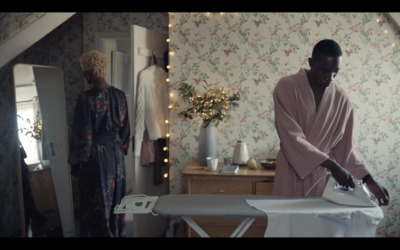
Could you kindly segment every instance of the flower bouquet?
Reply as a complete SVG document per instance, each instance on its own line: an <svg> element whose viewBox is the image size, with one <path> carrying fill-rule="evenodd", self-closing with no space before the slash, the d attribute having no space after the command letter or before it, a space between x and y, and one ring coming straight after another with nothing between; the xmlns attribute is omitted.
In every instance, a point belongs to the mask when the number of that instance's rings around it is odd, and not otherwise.
<svg viewBox="0 0 400 250"><path fill-rule="evenodd" d="M228 113L233 107L237 107L240 105L236 102L240 100L240 94L237 92L230 96L225 92L223 88L210 89L210 85L205 81L205 87L204 85L205 92L200 95L196 89L192 86L186 83L181 83L181 87L179 89L179 95L189 102L191 107L179 113L179 116L191 119L193 119L196 114L203 119L203 127L207 127L210 122L214 122L216 127L224 118L228 119L231 117Z"/></svg>

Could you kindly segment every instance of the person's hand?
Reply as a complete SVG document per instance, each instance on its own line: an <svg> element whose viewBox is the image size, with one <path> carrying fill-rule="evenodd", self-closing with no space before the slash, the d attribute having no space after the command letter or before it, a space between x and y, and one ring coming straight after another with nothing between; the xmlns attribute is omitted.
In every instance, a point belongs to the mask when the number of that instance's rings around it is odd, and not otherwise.
<svg viewBox="0 0 400 250"><path fill-rule="evenodd" d="M330 159L327 159L326 161L321 164L321 166L326 167L331 173L334 178L341 186L354 188L355 187L355 183L354 182L353 177L349 171L348 171L337 163L337 162Z"/></svg>
<svg viewBox="0 0 400 250"><path fill-rule="evenodd" d="M379 184L371 177L366 182L366 184L373 197L374 197L378 200L379 206L387 206L390 200L389 191L388 193L387 189Z"/></svg>

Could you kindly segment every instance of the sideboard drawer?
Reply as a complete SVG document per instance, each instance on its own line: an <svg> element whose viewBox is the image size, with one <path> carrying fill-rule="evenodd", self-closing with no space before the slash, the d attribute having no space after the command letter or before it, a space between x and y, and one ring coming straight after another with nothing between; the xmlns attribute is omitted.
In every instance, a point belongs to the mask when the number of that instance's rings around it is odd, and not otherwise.
<svg viewBox="0 0 400 250"><path fill-rule="evenodd" d="M197 162L189 162L185 168L183 173L186 179L186 193L191 194L238 194L261 195L270 195L272 191L275 170L258 169L254 170L247 167L240 167L237 174L221 174L217 171L213 172L208 170L207 166L202 166ZM212 237L229 237L244 218L230 218L208 217L197 217L193 216L192 219L207 233ZM257 218L242 237L263 237L268 222L266 218ZM188 237L198 237L197 232L196 234L190 226L186 228ZM219 163L219 168L223 167L223 163Z"/></svg>
<svg viewBox="0 0 400 250"><path fill-rule="evenodd" d="M190 182L192 194L252 194L252 181L241 181L241 182L230 180L224 180L202 179L194 179Z"/></svg>
<svg viewBox="0 0 400 250"><path fill-rule="evenodd" d="M273 182L267 182L263 181L263 182L258 181L256 182L255 183L255 194L260 195L271 195L273 190Z"/></svg>

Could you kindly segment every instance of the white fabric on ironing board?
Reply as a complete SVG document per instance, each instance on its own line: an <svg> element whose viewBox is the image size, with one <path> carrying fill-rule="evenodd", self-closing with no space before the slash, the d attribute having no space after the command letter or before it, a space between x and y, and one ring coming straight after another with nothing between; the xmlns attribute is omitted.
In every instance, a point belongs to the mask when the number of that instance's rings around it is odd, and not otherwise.
<svg viewBox="0 0 400 250"><path fill-rule="evenodd" d="M322 198L309 199L308 197L303 199L254 200L246 199L248 204L266 213L268 217L268 225L264 237L375 237L377 224L384 218L381 207L354 207L335 204L327 201Z"/></svg>

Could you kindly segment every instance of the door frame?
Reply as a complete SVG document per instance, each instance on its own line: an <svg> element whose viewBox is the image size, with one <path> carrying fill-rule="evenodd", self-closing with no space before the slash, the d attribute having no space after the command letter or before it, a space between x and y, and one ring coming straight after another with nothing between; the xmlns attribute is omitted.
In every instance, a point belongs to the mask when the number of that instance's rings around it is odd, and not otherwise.
<svg viewBox="0 0 400 250"><path fill-rule="evenodd" d="M164 33L137 25L130 25L130 32L99 32L95 34L95 48L103 53L107 50L104 43L106 39L123 40L130 39L130 51L131 69L129 73L130 93L126 93L129 104L130 112L131 136L134 136L134 126L136 119L134 110L136 105L137 83L137 78L138 72L144 69L134 69L134 64L135 54L141 53L142 56L147 53L146 49L142 49L141 52L135 51L135 39L133 30L135 26L163 34L168 38L168 34ZM133 150L134 141L132 139L128 156L125 157L126 164L131 164L131 169L127 171L127 175L131 175L132 186L131 190L127 190L127 195L134 194L138 194L138 192L153 192L155 191L145 189L139 185L137 180L139 173L137 173L137 169L142 171L145 170L149 171L151 169L143 169L140 163L139 158L135 157ZM138 228L143 228L138 224L149 224L147 223L143 223L142 219L146 220L146 218L151 216L143 215L139 217L129 213L127 213L125 218L126 224L126 229L128 234L132 233L133 237L138 236ZM156 52L157 54L164 53L164 48ZM153 182L153 179L147 179L143 181ZM165 44L168 51L168 44L165 39ZM169 181L167 189L169 193ZM146 234L149 233L144 229L143 229ZM150 60L150 55L146 55ZM108 72L111 73L111 67ZM147 218L151 220L155 218ZM110 57L111 59L111 55L106 55Z"/></svg>

